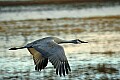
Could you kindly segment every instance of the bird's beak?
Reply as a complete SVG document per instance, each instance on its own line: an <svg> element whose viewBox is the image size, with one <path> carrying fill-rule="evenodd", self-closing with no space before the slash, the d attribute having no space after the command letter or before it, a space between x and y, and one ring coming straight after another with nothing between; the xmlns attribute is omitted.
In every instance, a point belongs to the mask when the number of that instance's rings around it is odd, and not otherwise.
<svg viewBox="0 0 120 80"><path fill-rule="evenodd" d="M81 43L87 43L89 42L81 41Z"/></svg>

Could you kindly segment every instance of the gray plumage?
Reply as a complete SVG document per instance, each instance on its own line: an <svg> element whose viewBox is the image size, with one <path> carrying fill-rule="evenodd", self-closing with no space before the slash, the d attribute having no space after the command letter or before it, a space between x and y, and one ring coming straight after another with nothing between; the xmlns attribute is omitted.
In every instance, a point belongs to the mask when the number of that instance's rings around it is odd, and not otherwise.
<svg viewBox="0 0 120 80"><path fill-rule="evenodd" d="M8 50L15 50L20 49L27 48L29 52L33 55L33 59L36 66L35 65L35 70L40 71L46 67L49 59L49 61L50 61L56 70L56 74L61 76L67 74L71 71L68 61L65 55L65 53L63 47L58 44L67 43L72 43L76 44L81 43L88 43L83 41L82 41L78 39L69 41L64 40L54 37L45 37L47 38L40 39L30 43L23 47L17 48L11 48Z"/></svg>

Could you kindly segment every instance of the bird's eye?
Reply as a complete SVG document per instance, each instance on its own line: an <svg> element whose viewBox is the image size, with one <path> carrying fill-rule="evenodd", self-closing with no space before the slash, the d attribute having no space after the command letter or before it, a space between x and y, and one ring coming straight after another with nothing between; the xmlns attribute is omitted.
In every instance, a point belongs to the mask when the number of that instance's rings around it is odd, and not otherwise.
<svg viewBox="0 0 120 80"><path fill-rule="evenodd" d="M81 40L77 39L77 43L80 43L80 41Z"/></svg>

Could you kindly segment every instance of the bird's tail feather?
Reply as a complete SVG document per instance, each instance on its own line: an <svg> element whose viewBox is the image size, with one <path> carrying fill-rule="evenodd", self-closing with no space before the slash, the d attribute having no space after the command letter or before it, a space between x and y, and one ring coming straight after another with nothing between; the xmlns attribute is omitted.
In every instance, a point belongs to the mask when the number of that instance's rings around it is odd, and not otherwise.
<svg viewBox="0 0 120 80"><path fill-rule="evenodd" d="M15 47L13 48L8 49L11 50L13 50L22 49L26 47L21 47L17 48Z"/></svg>

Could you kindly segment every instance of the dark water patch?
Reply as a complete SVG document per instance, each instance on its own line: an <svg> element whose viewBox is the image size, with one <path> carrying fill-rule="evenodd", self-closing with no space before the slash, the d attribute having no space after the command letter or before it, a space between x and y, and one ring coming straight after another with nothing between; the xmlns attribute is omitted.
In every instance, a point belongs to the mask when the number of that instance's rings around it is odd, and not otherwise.
<svg viewBox="0 0 120 80"><path fill-rule="evenodd" d="M20 77L18 76L11 76L7 77L3 77L3 79L7 80L12 79L18 79Z"/></svg>

